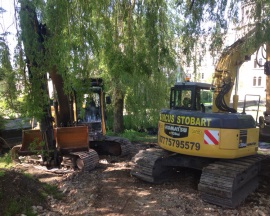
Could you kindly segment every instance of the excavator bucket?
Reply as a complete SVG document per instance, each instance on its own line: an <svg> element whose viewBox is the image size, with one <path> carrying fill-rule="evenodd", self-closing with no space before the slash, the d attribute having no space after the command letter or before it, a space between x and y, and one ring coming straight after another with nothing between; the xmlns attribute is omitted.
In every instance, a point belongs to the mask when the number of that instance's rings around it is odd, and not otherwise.
<svg viewBox="0 0 270 216"><path fill-rule="evenodd" d="M43 146L42 141L42 136L40 132L40 130L23 130L22 133L22 145L19 151L18 150L19 155L31 155L36 153L42 150Z"/></svg>
<svg viewBox="0 0 270 216"><path fill-rule="evenodd" d="M19 160L19 156L24 156L38 154L43 148L42 136L40 132L40 130L23 130L22 133L22 144L14 146L11 150L11 156L13 161L16 162L20 162Z"/></svg>
<svg viewBox="0 0 270 216"><path fill-rule="evenodd" d="M89 171L95 168L99 161L99 158L97 152L92 149L89 149L88 127L86 126L79 126L77 127L66 127L56 128L55 131L56 146L58 150L62 156L69 156L72 160L72 165L75 169L76 166L79 170Z"/></svg>
<svg viewBox="0 0 270 216"><path fill-rule="evenodd" d="M80 151L88 151L89 149L88 136L88 130L87 126L79 126L77 127L60 127L55 129L55 133L56 145L57 148L62 154L66 154L71 152Z"/></svg>

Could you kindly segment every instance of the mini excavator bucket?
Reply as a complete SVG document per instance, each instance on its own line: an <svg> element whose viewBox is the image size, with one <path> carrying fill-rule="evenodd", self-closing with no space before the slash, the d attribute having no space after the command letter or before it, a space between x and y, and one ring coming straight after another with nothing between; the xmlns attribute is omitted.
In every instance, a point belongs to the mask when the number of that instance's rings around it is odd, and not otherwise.
<svg viewBox="0 0 270 216"><path fill-rule="evenodd" d="M42 140L42 136L40 130L23 130L22 133L22 143L21 147L18 152L18 154L23 156L36 154L41 151L43 147Z"/></svg>
<svg viewBox="0 0 270 216"><path fill-rule="evenodd" d="M59 150L62 155L67 154L71 152L82 151L88 151L89 147L88 140L88 130L87 126L80 126L76 127L60 127L55 129L55 133L56 145L57 149Z"/></svg>

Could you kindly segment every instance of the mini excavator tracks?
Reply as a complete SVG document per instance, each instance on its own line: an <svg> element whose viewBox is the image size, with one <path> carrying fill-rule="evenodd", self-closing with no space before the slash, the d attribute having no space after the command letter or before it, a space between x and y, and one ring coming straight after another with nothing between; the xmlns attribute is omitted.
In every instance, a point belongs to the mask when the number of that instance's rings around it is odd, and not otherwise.
<svg viewBox="0 0 270 216"><path fill-rule="evenodd" d="M57 156L62 158L59 166L57 166L58 168L73 169L71 170L78 169L84 171L90 171L94 169L97 165L99 162L99 157L96 151L92 149L89 149L89 151L84 151L72 152L66 155L61 156ZM24 159L20 160L17 152L20 149L21 145L19 145L15 147L17 148L13 148L12 157L13 161L19 162L20 163L22 162L32 164L46 165L48 167L52 168L53 164L54 163L47 164L42 160L42 156L40 155L34 154L29 156L25 156Z"/></svg>
<svg viewBox="0 0 270 216"><path fill-rule="evenodd" d="M134 156L132 163L133 163L133 167L131 171L131 175L136 177L142 180L153 183L158 183L162 181L162 176L162 172L166 171L166 166L164 170L164 168L160 163L160 162L164 156L165 157L169 155L167 151L160 149L155 148L151 148L149 149L138 151L140 152ZM164 178L166 176L164 175L163 175Z"/></svg>
<svg viewBox="0 0 270 216"><path fill-rule="evenodd" d="M198 189L201 193L202 199L207 202L218 205L224 207L230 208L234 208L243 202L247 196L255 190L258 186L258 176L260 168L260 161L264 159L264 155L254 155L252 156L230 160L219 160L214 163L210 164L203 169Z"/></svg>
<svg viewBox="0 0 270 216"><path fill-rule="evenodd" d="M266 157L262 155L254 155L237 159L224 159L212 161L210 159L204 166L198 187L202 198L206 202L228 208L234 208L243 202L249 194L253 192L258 186L258 176L260 169L260 162ZM133 157L132 164L131 175L148 182L153 183L159 183L167 179L166 172L170 173L172 165L177 166L175 154L172 154L162 149L151 148L141 151ZM178 155L178 161L181 160L182 167L189 167L188 157L193 159L199 157L185 156ZM185 164L185 158L187 159Z"/></svg>
<svg viewBox="0 0 270 216"><path fill-rule="evenodd" d="M121 152L120 156L124 156L128 155L132 152L133 148L132 144L131 143L128 139L126 139L119 137L114 137L106 136L105 139L106 142L112 142L120 144Z"/></svg>
<svg viewBox="0 0 270 216"><path fill-rule="evenodd" d="M99 161L99 157L96 151L95 151L91 149L87 152L88 151L82 152L74 152L70 154L76 156L76 162L75 162L77 167L81 170L86 171L90 171L94 169L98 163Z"/></svg>
<svg viewBox="0 0 270 216"><path fill-rule="evenodd" d="M102 140L94 141L90 142L90 148L92 148L97 151L99 155L104 155L121 156L125 156L131 154L133 150L133 146L130 141L124 138L120 137L105 136Z"/></svg>

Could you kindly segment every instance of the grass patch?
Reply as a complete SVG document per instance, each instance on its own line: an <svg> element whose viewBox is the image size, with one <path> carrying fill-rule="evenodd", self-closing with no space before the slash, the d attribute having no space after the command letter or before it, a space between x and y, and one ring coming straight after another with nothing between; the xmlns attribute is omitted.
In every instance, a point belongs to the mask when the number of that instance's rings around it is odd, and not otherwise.
<svg viewBox="0 0 270 216"><path fill-rule="evenodd" d="M5 153L4 155L0 157L0 168L8 168L12 167L13 163L12 165L12 161L10 153Z"/></svg>
<svg viewBox="0 0 270 216"><path fill-rule="evenodd" d="M4 176L5 174L5 170L1 170L0 168L0 177Z"/></svg>
<svg viewBox="0 0 270 216"><path fill-rule="evenodd" d="M18 215L18 213L21 213L21 209L23 208L23 214L29 216L36 216L37 214L33 212L31 205L31 203L29 203L27 199L24 202L20 203L19 203L15 200L11 200L6 207L5 211L5 215L7 216L11 216Z"/></svg>
<svg viewBox="0 0 270 216"><path fill-rule="evenodd" d="M28 216L37 215L32 209L32 206L43 206L43 208L48 208L47 197L52 196L56 199L60 199L63 197L62 192L58 191L57 187L41 182L33 176L29 174L7 169L0 169L0 215L5 215L10 216L23 214Z"/></svg>
<svg viewBox="0 0 270 216"><path fill-rule="evenodd" d="M43 189L44 189L42 193L43 195L43 196L47 197L48 195L53 196L54 200L55 199L61 200L62 199L64 195L59 190L56 186L44 183L43 184Z"/></svg>
<svg viewBox="0 0 270 216"><path fill-rule="evenodd" d="M45 183L41 183L42 185L42 186L39 191L40 191L40 195L44 198L46 198L48 196L52 196L56 199L62 199L63 197L63 193L60 192L56 186ZM38 181L37 180L35 177L28 173L22 173L22 175L23 175L30 180L34 181Z"/></svg>
<svg viewBox="0 0 270 216"><path fill-rule="evenodd" d="M108 136L117 136L125 138L131 141L132 142L157 142L157 135L148 135L147 133L143 132L139 132L132 130L125 130L124 133L118 134L116 134L110 131L108 132L107 133Z"/></svg>

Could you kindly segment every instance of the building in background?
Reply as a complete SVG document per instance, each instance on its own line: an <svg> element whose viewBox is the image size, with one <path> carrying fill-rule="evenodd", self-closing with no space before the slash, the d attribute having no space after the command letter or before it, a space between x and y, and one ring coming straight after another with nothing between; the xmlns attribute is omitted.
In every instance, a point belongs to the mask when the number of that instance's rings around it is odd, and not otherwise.
<svg viewBox="0 0 270 216"><path fill-rule="evenodd" d="M259 48L259 50L249 57L251 59L243 63L239 70L238 89L239 101L243 102L245 98L249 101L258 101L259 98L258 95L260 96L261 104L265 104L266 98L266 76L264 73L264 68L263 66L266 60L265 46ZM186 75L191 76L191 81L197 81L201 82L212 83L212 77L215 70L215 65L219 57L220 56L211 56L210 52L206 52L206 53L201 60L201 62L196 68L196 73L194 73L195 69L192 63L183 67L182 73ZM248 2L242 5L240 14L242 14L241 21L241 26L240 30L235 31L236 27L229 30L225 43L226 47L231 45L240 38L244 36L250 29L250 24L254 23L253 17L250 11L251 11L253 3ZM232 94L235 94L235 89L234 87Z"/></svg>

